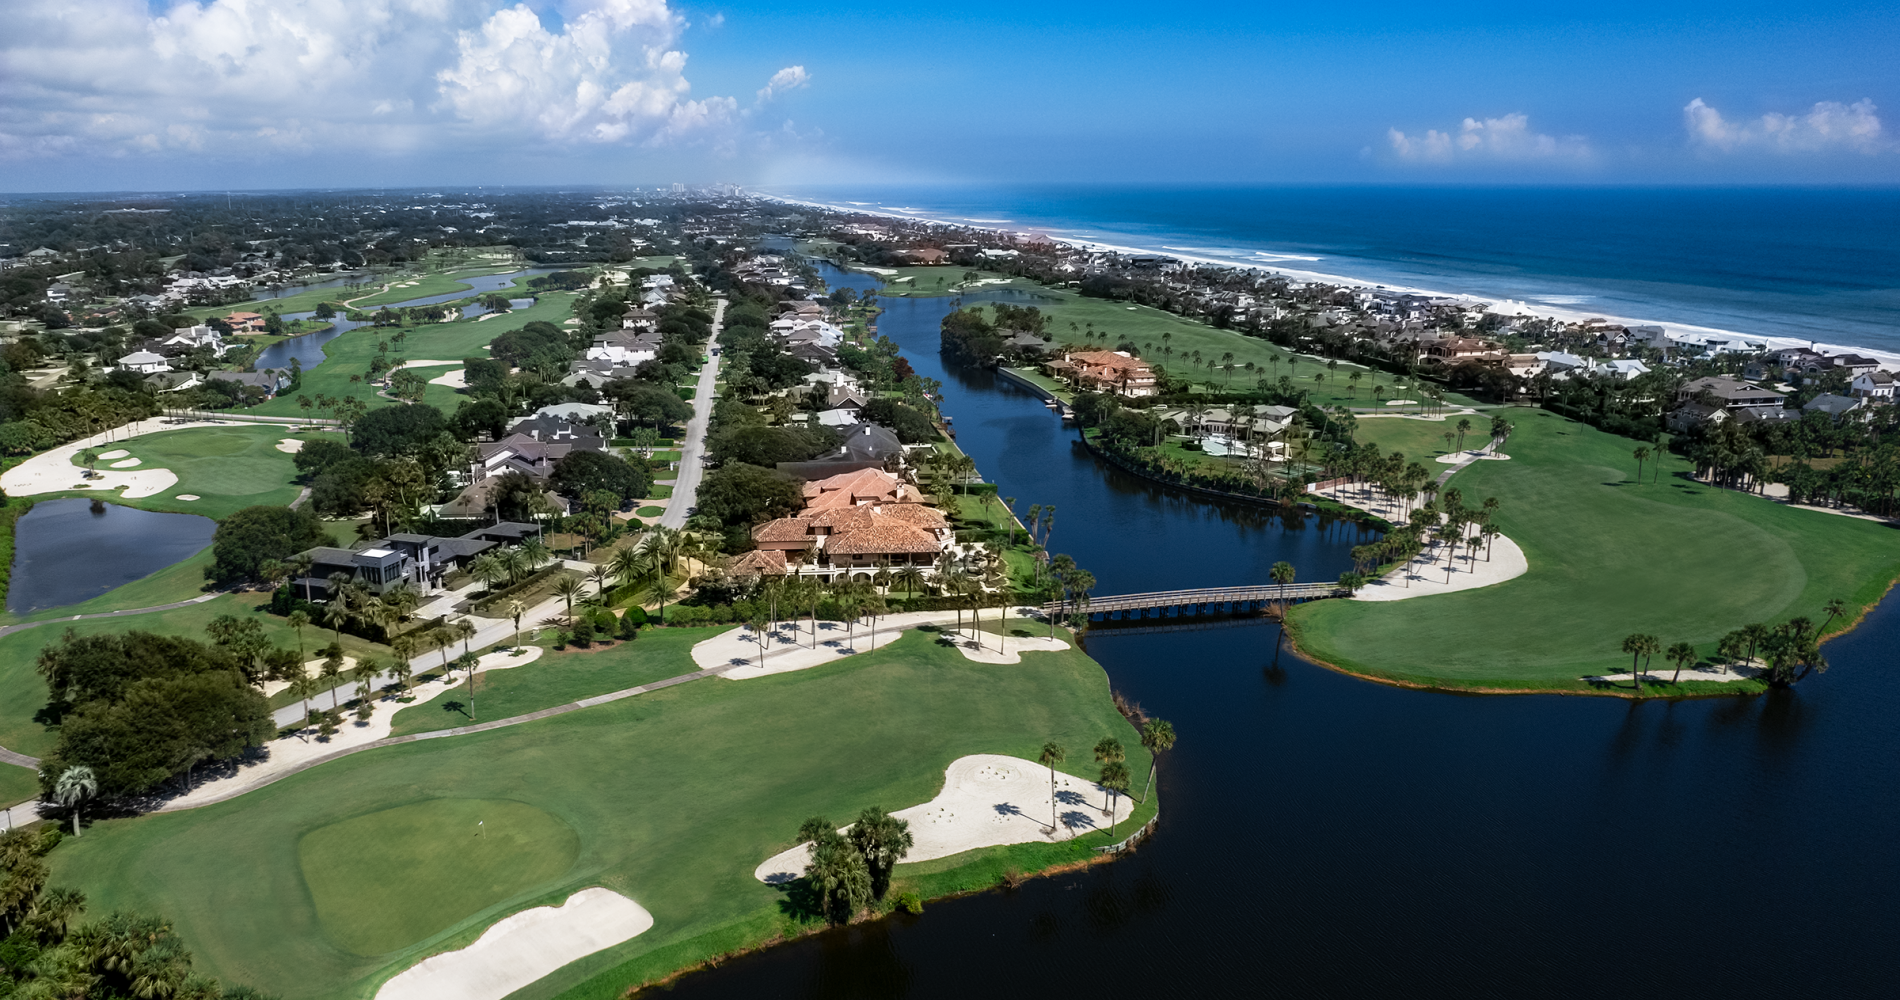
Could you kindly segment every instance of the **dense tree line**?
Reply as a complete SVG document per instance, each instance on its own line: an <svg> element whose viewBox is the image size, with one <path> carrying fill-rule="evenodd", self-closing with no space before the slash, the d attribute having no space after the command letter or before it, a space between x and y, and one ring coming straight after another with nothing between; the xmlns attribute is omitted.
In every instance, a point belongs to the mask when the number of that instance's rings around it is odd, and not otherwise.
<svg viewBox="0 0 1900 1000"><path fill-rule="evenodd" d="M266 742L275 733L267 700L250 685L262 674L259 661L228 648L139 631L115 635L79 636L69 629L58 642L42 650L36 668L50 691L46 716L60 720L58 747L42 761L41 779L44 792L52 798L61 777L71 768L84 767L96 778L99 794L111 796L139 795L182 775L197 764L228 760Z"/></svg>

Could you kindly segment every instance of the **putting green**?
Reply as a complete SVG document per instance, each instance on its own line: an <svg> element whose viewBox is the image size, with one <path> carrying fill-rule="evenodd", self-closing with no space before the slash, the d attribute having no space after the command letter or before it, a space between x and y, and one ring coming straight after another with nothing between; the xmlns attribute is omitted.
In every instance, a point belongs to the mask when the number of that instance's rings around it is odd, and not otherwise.
<svg viewBox="0 0 1900 1000"><path fill-rule="evenodd" d="M377 811L311 830L298 843L299 862L323 933L336 946L359 956L377 956L414 944L482 910L564 874L578 856L580 847L577 832L553 815L525 803L504 799L443 798Z"/></svg>

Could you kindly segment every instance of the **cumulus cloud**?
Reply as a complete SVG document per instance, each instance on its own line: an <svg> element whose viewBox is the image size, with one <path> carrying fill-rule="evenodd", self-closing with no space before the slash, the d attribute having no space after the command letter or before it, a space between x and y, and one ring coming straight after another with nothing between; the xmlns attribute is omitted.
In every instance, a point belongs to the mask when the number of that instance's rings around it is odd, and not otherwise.
<svg viewBox="0 0 1900 1000"><path fill-rule="evenodd" d="M739 103L732 97L693 98L686 74L687 56L679 44L686 22L663 0L555 0L561 19L548 22L524 3L505 7L497 0L181 0L162 7L142 0L15 0L0 48L0 158L215 153L241 159L338 148L366 152L517 144L529 138L559 144L672 144L727 141Z"/></svg>
<svg viewBox="0 0 1900 1000"><path fill-rule="evenodd" d="M1727 153L1748 150L1760 150L1778 153L1814 153L1844 151L1871 154L1890 147L1873 101L1865 98L1851 105L1830 101L1818 102L1804 114L1790 115L1770 112L1755 120L1731 121L1698 97L1683 108L1685 126L1692 143L1705 151Z"/></svg>
<svg viewBox="0 0 1900 1000"><path fill-rule="evenodd" d="M1557 137L1531 131L1527 114L1514 113L1495 118L1478 119L1466 117L1456 130L1429 129L1421 135L1413 136L1395 128L1388 129L1388 143L1394 155L1402 162L1424 164L1449 164L1463 162L1579 162L1589 160L1593 154L1586 140L1579 136Z"/></svg>
<svg viewBox="0 0 1900 1000"><path fill-rule="evenodd" d="M766 86L757 92L758 102L763 103L786 91L808 86L810 75L802 65L795 65L781 69L771 77Z"/></svg>

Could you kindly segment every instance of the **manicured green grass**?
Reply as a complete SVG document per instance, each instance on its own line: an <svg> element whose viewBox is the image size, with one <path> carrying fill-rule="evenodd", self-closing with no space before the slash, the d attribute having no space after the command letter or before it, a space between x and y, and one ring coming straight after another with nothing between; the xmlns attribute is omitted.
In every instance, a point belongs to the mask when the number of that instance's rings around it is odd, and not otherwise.
<svg viewBox="0 0 1900 1000"><path fill-rule="evenodd" d="M751 876L758 862L790 846L799 823L817 813L843 821L867 805L897 808L926 801L940 790L943 768L960 756L987 751L1033 758L1045 739L1067 744L1074 773L1093 776L1086 749L1108 734L1130 746L1130 770L1144 774L1149 761L1110 702L1106 675L1079 651L1028 654L1019 666L980 665L913 634L886 648L803 671L746 681L708 679L516 727L387 748L343 758L226 803L189 811L102 822L52 854L53 882L86 892L90 909L161 912L173 921L203 973L257 986L286 998L367 997L385 980L426 955L466 945L500 917L598 884L627 895L652 912L656 926L641 936L564 969L534 991L540 996L577 986L581 995L613 995L627 985L797 926L780 908L786 896ZM463 913L435 903L413 925L454 921L421 942L368 959L332 942L301 865L301 843L314 831L402 806L442 800L512 800L552 816L579 838L572 865L497 902L462 900ZM423 892L425 875L373 867L378 845L364 841L358 861L325 876L324 894ZM1075 861L1092 855L1088 842L1036 849ZM1118 828L1124 834L1146 820L1138 810Z"/></svg>
<svg viewBox="0 0 1900 1000"><path fill-rule="evenodd" d="M38 773L32 769L20 767L9 764L0 764L0 807L9 806L35 798L39 795Z"/></svg>
<svg viewBox="0 0 1900 1000"><path fill-rule="evenodd" d="M1490 413L1467 416L1452 416L1443 420L1414 419L1389 417L1361 418L1357 421L1354 440L1361 443L1370 442L1377 444L1381 452L1388 455L1395 450L1404 453L1409 461L1419 461L1436 475L1445 468L1427 460L1449 453L1443 435L1447 430L1456 434L1456 425L1461 420L1470 420L1473 429L1463 438L1466 448L1479 448L1489 441ZM1456 438L1450 450L1456 450Z"/></svg>
<svg viewBox="0 0 1900 1000"><path fill-rule="evenodd" d="M559 324L569 317L573 293L553 292L540 295L534 306L509 313L486 322L474 319L401 328L408 336L399 351L392 342L390 356L426 360L452 360L486 356L486 346L499 335L538 320ZM344 334L324 344L325 363L304 370L301 388L259 405L252 412L276 416L322 416L314 410L307 413L296 404L297 396L357 397L373 408L397 404L376 394L368 382L350 383L351 374L366 375L379 341L387 341L398 329L362 327ZM451 413L465 396L446 386L428 385L424 401ZM418 370L430 379L454 369L449 365Z"/></svg>
<svg viewBox="0 0 1900 1000"><path fill-rule="evenodd" d="M1634 443L1536 409L1504 411L1517 428L1505 449L1512 460L1474 463L1451 480L1472 506L1493 495L1502 501L1496 523L1525 550L1530 569L1525 575L1489 588L1395 602L1318 601L1299 607L1291 617L1302 650L1348 670L1449 686L1584 690L1579 677L1626 671L1630 660L1618 651L1622 638L1636 632L1655 634L1665 645L1688 640L1709 658L1720 635L1751 622L1774 624L1802 614L1822 624L1824 603L1839 596L1858 608L1876 602L1900 573L1900 532L1874 522L1781 506L1752 494L1721 490L1686 478L1680 460L1672 460L1660 482L1635 483Z"/></svg>
<svg viewBox="0 0 1900 1000"><path fill-rule="evenodd" d="M188 314L201 319L214 316L223 317L235 312L253 312L263 314L268 308L281 314L314 311L321 302L341 303L346 297L364 294L373 290L390 277L379 275L369 287L358 289L341 286L305 290L279 298L258 300L232 305L196 307L186 310Z"/></svg>
<svg viewBox="0 0 1900 1000"><path fill-rule="evenodd" d="M907 297L930 297L955 295L967 291L987 290L1008 287L1035 287L1032 283L1018 279L1010 281L1008 285L995 284L979 285L967 289L962 286L965 274L971 269L955 266L911 266L894 268L896 274L880 275L886 283L879 292L880 296ZM989 272L979 272L982 278L993 279L1002 276Z"/></svg>
<svg viewBox="0 0 1900 1000"><path fill-rule="evenodd" d="M491 267L436 274L398 276L399 280L386 290L351 300L351 308L368 311L383 305L409 301L418 298L473 290L465 279L493 274L509 269Z"/></svg>
<svg viewBox="0 0 1900 1000"><path fill-rule="evenodd" d="M673 485L654 485L649 491L648 499L661 500L670 499L673 494Z"/></svg>
<svg viewBox="0 0 1900 1000"><path fill-rule="evenodd" d="M102 450L124 449L143 462L137 469L169 468L180 481L157 495L122 502L131 506L221 518L249 505L289 505L301 490L291 481L296 474L292 454L277 449L284 438L315 439L318 434L292 433L284 426L238 425L195 428L149 434ZM198 501L175 500L180 494L200 496Z"/></svg>
<svg viewBox="0 0 1900 1000"><path fill-rule="evenodd" d="M283 620L260 609L269 596L261 593L224 594L206 602L161 612L60 623L56 621L0 638L0 746L37 757L51 751L57 741L57 730L34 720L46 702L47 691L35 668L40 649L57 642L68 627L81 636L140 630L204 640L205 626L221 613L253 617L264 623L266 637L277 645L295 649L299 637ZM348 656L371 655L387 659L390 650L346 634L340 640ZM305 630L304 644L311 652L332 640L330 631L314 627ZM120 590L147 583L150 577ZM288 704L287 696L277 699L279 704ZM73 609L61 609L69 616Z"/></svg>
<svg viewBox="0 0 1900 1000"><path fill-rule="evenodd" d="M699 670L690 655L691 645L721 631L695 628L645 629L636 640L568 652L546 651L532 664L478 674L475 695L476 719L489 720L516 716ZM470 722L466 684L445 692L429 702L402 708L392 722L392 736L454 728Z"/></svg>
<svg viewBox="0 0 1900 1000"><path fill-rule="evenodd" d="M312 830L298 844L300 868L325 938L344 951L367 958L404 948L455 923L468 913L479 911L564 874L579 854L579 839L572 828L544 810L510 799L435 798L355 817Z"/></svg>
<svg viewBox="0 0 1900 1000"><path fill-rule="evenodd" d="M654 517L659 516L664 513L664 508L657 506L643 506L634 511L638 516L645 517Z"/></svg>

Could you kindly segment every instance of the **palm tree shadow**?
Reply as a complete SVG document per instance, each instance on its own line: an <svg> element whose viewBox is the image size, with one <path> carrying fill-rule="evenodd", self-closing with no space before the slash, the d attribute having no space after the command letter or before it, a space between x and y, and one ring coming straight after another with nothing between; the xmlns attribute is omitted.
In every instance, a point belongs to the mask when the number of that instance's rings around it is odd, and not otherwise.
<svg viewBox="0 0 1900 1000"><path fill-rule="evenodd" d="M444 703L442 707L445 712L462 714L466 717L472 718L467 711L467 706L457 700L452 700Z"/></svg>
<svg viewBox="0 0 1900 1000"><path fill-rule="evenodd" d="M781 895L776 904L782 914L802 921L823 917L822 900L809 879L802 876L772 886Z"/></svg>

